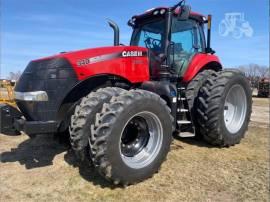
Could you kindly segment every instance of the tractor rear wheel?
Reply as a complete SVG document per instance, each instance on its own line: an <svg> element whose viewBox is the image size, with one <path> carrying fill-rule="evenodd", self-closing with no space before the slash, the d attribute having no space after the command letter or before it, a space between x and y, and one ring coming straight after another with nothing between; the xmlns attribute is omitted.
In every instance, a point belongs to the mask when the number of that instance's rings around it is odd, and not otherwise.
<svg viewBox="0 0 270 202"><path fill-rule="evenodd" d="M252 104L252 95L249 82L243 74L234 70L227 70L220 72L215 76L210 77L200 91L198 107L198 121L201 127L201 132L204 136L204 138L209 144L220 146L232 146L239 143L244 136L250 120Z"/></svg>
<svg viewBox="0 0 270 202"><path fill-rule="evenodd" d="M90 141L91 154L94 165L101 175L115 184L127 185L136 183L150 177L159 170L162 163L165 159L170 148L172 137L173 119L170 114L170 110L166 103L162 98L155 94L144 90L132 90L123 93L119 96L112 99L109 103L104 105L101 113L96 115L96 122L92 129Z"/></svg>
<svg viewBox="0 0 270 202"><path fill-rule="evenodd" d="M112 97L118 95L125 90L120 88L112 87L105 88L101 88L95 92L92 92L82 99L79 105L76 106L74 114L71 118L71 122L69 130L70 132L70 139L71 145L78 159L82 161L84 160L86 156L89 156L88 147L88 139L91 134L91 124L93 124L95 120L96 113L100 112L104 103L109 101Z"/></svg>

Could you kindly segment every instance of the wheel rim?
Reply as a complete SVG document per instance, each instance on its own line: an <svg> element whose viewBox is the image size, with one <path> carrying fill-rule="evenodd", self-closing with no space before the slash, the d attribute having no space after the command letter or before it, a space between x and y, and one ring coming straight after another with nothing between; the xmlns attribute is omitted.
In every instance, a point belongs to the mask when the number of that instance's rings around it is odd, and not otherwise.
<svg viewBox="0 0 270 202"><path fill-rule="evenodd" d="M159 152L162 144L163 136L162 130L162 125L158 117L154 114L150 112L141 112L135 115L127 121L123 130L121 134L120 145L120 151L122 159L126 165L130 167L135 169L139 169L145 167L151 163L155 159Z"/></svg>
<svg viewBox="0 0 270 202"><path fill-rule="evenodd" d="M242 86L241 86L237 84L237 85L232 86L227 95L225 100L224 111L224 119L225 125L227 129L229 132L234 134L238 132L241 128L244 122L246 117L247 105L247 97L245 91Z"/></svg>

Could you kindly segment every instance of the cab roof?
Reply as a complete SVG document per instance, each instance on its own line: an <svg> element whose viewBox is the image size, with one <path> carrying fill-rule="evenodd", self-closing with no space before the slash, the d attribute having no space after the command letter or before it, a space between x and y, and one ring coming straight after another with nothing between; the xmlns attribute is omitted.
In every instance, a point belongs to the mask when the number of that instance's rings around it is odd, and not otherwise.
<svg viewBox="0 0 270 202"><path fill-rule="evenodd" d="M140 20L144 18L148 18L149 17L154 16L154 12L157 11L165 10L167 12L169 8L170 7L156 7L158 8L153 8L148 10L142 14L133 16L132 18L140 19ZM202 22L206 21L206 17L203 15L199 13L191 11L190 16L190 17ZM180 13L181 9L180 8L176 8L174 12L175 16L176 16Z"/></svg>

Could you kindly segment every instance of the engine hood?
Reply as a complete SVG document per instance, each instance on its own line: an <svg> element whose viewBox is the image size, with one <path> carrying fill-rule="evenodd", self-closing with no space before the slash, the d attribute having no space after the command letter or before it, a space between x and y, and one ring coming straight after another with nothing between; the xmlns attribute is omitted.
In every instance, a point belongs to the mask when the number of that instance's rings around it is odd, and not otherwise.
<svg viewBox="0 0 270 202"><path fill-rule="evenodd" d="M93 75L102 74L115 74L121 76L127 75L125 71L129 71L125 66L133 66L133 70L136 67L137 70L134 70L135 72L140 73L140 69L143 65L145 70L145 65L148 67L147 49L143 47L131 46L111 46L109 47L103 47L74 51L63 53L56 55L36 60L33 61L45 60L55 58L63 58L67 60L71 64L75 71L79 80L82 80ZM141 67L135 64L132 64L132 61L137 61L140 60ZM140 74L137 74L137 80L139 77ZM145 75L148 73L146 72L143 74ZM132 77L131 80L132 83Z"/></svg>
<svg viewBox="0 0 270 202"><path fill-rule="evenodd" d="M49 59L62 57L71 59L75 58L78 59L82 59L86 57L93 57L106 54L113 53L121 53L124 51L147 51L147 49L143 47L131 46L110 46L106 47L102 47L86 49L74 51L65 52L50 56L41 58L32 61L46 60Z"/></svg>

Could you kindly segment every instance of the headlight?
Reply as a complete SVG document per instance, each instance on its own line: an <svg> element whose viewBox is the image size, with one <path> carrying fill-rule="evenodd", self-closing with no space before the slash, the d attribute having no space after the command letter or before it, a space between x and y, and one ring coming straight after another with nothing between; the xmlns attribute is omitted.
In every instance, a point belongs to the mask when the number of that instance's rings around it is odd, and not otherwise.
<svg viewBox="0 0 270 202"><path fill-rule="evenodd" d="M16 100L29 101L48 101L48 96L46 92L44 91L36 91L34 92L14 92L15 98Z"/></svg>
<svg viewBox="0 0 270 202"><path fill-rule="evenodd" d="M165 14L166 10L165 9L161 9L160 12L161 15Z"/></svg>
<svg viewBox="0 0 270 202"><path fill-rule="evenodd" d="M155 10L153 13L153 15L158 15L159 14L159 10Z"/></svg>

